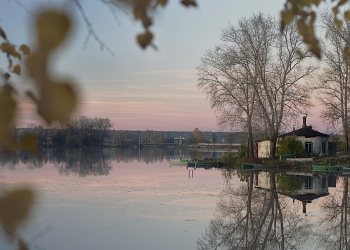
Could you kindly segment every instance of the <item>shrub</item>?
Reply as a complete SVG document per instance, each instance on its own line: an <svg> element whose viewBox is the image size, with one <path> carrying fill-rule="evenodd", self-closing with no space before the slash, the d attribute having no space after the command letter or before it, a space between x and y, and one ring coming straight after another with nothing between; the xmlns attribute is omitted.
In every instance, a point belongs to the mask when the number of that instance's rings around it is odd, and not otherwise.
<svg viewBox="0 0 350 250"><path fill-rule="evenodd" d="M230 165L235 164L236 160L232 152L227 152L223 154L222 159L223 163Z"/></svg>
<svg viewBox="0 0 350 250"><path fill-rule="evenodd" d="M304 148L303 147L301 142L297 140L295 136L285 136L287 137L282 137L278 142L278 150L277 155L279 156L289 154L294 154L298 156L306 155L305 154L306 152Z"/></svg>
<svg viewBox="0 0 350 250"><path fill-rule="evenodd" d="M292 192L301 189L304 181L304 177L302 176L279 176L278 174L277 179L278 183L277 187L278 191L288 192Z"/></svg>
<svg viewBox="0 0 350 250"><path fill-rule="evenodd" d="M240 158L245 157L246 155L247 147L245 145L241 145L238 150L237 153L237 157Z"/></svg>

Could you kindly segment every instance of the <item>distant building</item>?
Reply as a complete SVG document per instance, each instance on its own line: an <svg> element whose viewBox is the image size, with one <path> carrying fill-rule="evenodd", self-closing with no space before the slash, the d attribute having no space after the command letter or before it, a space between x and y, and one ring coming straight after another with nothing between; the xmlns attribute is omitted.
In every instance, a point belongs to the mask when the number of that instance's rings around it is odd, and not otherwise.
<svg viewBox="0 0 350 250"><path fill-rule="evenodd" d="M329 142L329 135L322 133L312 129L312 126L306 126L306 115L303 118L303 123L302 128L295 130L293 127L293 131L283 134L279 138L287 136L295 136L297 140L301 141L304 148L308 153L309 151L310 156L320 156L333 155L335 154L334 150L329 149L335 147L334 142ZM271 140L263 140L257 142L256 149L256 154L258 158L267 158L271 157L270 152L271 147L273 146ZM277 143L277 149L278 147L278 141ZM289 152L292 153L294 152Z"/></svg>
<svg viewBox="0 0 350 250"><path fill-rule="evenodd" d="M179 138L174 138L174 144L177 145L184 145L185 143L185 138L180 136Z"/></svg>

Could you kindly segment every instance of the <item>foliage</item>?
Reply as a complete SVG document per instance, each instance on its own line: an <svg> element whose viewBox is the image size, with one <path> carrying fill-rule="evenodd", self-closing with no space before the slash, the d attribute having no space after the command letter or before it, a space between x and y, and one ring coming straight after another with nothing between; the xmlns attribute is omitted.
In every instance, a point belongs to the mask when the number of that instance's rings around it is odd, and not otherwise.
<svg viewBox="0 0 350 250"><path fill-rule="evenodd" d="M231 165L235 164L236 163L236 159L232 152L225 152L222 157L221 160L224 164Z"/></svg>
<svg viewBox="0 0 350 250"><path fill-rule="evenodd" d="M238 149L237 153L237 157L240 158L244 157L246 156L247 148L245 145L241 145Z"/></svg>
<svg viewBox="0 0 350 250"><path fill-rule="evenodd" d="M303 147L301 142L297 140L295 136L285 136L287 137L282 137L278 142L278 156L289 154L296 154L297 156L301 156L305 154L305 150Z"/></svg>
<svg viewBox="0 0 350 250"><path fill-rule="evenodd" d="M278 183L277 187L278 191L289 192L291 192L296 191L301 189L304 181L304 177L302 176L291 176L277 175L277 179Z"/></svg>
<svg viewBox="0 0 350 250"><path fill-rule="evenodd" d="M283 31L287 25L291 24L295 20L297 21L297 25L299 34L303 37L303 42L308 45L311 52L319 58L321 58L321 51L320 44L318 39L315 35L315 23L317 15L315 11L315 7L319 7L321 3L326 3L326 0L294 1L296 0L286 0L284 6L284 10L281 11L281 30ZM333 6L332 10L334 22L339 30L343 24L343 20L339 19L339 16L343 16L345 19L350 20L350 10L340 10L345 4L349 3L349 0L332 0ZM343 53L346 57L350 53L350 49L348 45L343 48ZM303 53L300 50L298 53L302 56Z"/></svg>
<svg viewBox="0 0 350 250"><path fill-rule="evenodd" d="M18 240L19 249L28 249L25 242L18 233L18 227L23 223L30 213L35 201L35 194L33 190L29 188L18 188L14 190L5 193L0 196L0 219L1 225L8 236L13 240Z"/></svg>
<svg viewBox="0 0 350 250"><path fill-rule="evenodd" d="M200 130L198 129L200 128L195 128L193 132L192 133L190 140L191 143L193 143L197 144L202 142L203 140L202 134Z"/></svg>

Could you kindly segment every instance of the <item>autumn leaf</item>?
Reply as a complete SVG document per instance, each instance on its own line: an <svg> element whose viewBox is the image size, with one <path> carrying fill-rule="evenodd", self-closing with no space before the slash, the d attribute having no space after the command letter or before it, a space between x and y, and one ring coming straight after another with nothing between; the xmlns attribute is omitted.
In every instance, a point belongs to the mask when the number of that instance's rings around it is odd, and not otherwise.
<svg viewBox="0 0 350 250"><path fill-rule="evenodd" d="M17 104L15 100L12 95L13 90L11 86L9 84L5 84L2 88L0 94L0 115L1 119L0 126L0 147L10 148L14 148L16 147L16 143L8 129L13 122L13 121L17 107Z"/></svg>
<svg viewBox="0 0 350 250"><path fill-rule="evenodd" d="M34 203L35 197L33 190L26 188L20 188L22 189L17 189L13 191L9 192L1 197L0 198L0 221L5 231L10 237L14 237L16 232L19 225L23 223L26 218L27 218Z"/></svg>
<svg viewBox="0 0 350 250"><path fill-rule="evenodd" d="M167 5L168 1L169 0L157 0L155 7L158 5L164 6L163 7Z"/></svg>
<svg viewBox="0 0 350 250"><path fill-rule="evenodd" d="M20 52L21 50L23 54L26 55L30 55L30 50L28 46L23 44L23 45L20 46Z"/></svg>
<svg viewBox="0 0 350 250"><path fill-rule="evenodd" d="M50 11L45 11L39 14L36 25L37 31L37 37L40 49L45 51L49 51L57 47L65 40L70 29L71 23L66 14L57 11L49 10Z"/></svg>
<svg viewBox="0 0 350 250"><path fill-rule="evenodd" d="M153 38L153 34L149 32L147 32L143 34L139 34L137 37L137 41L140 46L144 49L149 45L151 44Z"/></svg>
<svg viewBox="0 0 350 250"><path fill-rule="evenodd" d="M26 134L21 141L20 148L25 151L31 152L33 154L37 156L39 156L39 152L37 143L37 139L35 135L31 134Z"/></svg>
<svg viewBox="0 0 350 250"><path fill-rule="evenodd" d="M33 79L35 83L38 87L41 87L47 80L46 70L47 66L47 59L48 61L47 55L41 51L34 53L28 57L26 61L25 60L26 69L28 73Z"/></svg>
<svg viewBox="0 0 350 250"><path fill-rule="evenodd" d="M55 121L63 122L69 120L70 116L74 110L77 104L77 100L75 91L71 85L67 83L63 83L49 83L43 86L41 90L40 97L38 104L38 113L45 119L48 124L50 124Z"/></svg>
<svg viewBox="0 0 350 250"><path fill-rule="evenodd" d="M20 65L15 65L12 71L14 73L18 75L20 75L21 71L21 69Z"/></svg>

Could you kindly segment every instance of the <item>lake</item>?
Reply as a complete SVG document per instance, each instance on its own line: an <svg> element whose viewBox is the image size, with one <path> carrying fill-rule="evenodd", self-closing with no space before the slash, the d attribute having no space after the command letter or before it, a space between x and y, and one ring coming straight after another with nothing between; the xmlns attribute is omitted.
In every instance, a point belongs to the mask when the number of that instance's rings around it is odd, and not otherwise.
<svg viewBox="0 0 350 250"><path fill-rule="evenodd" d="M195 249L197 239L205 229L214 213L217 196L223 188L223 181L220 170L213 170L196 169L190 177L185 166L170 166L169 161L179 159L179 157L190 158L194 156L205 157L219 157L221 153L193 151L150 149L137 150L97 149L56 149L50 148L43 150L41 159L36 159L24 153L1 155L1 189L10 189L18 185L31 185L38 191L38 203L30 219L21 230L22 235L33 249L170 249ZM16 249L2 234L0 249Z"/></svg>
<svg viewBox="0 0 350 250"><path fill-rule="evenodd" d="M188 168L170 164L181 159L220 157L224 153L197 150L165 149L129 149L125 150L109 148L102 149L84 148L45 148L39 159L22 152L0 152L1 193L23 185L34 187L37 193L37 202L29 220L21 227L20 234L32 249L70 249L74 250L101 249L266 249L347 249L348 244L348 179L346 174L299 173L261 172L221 169ZM302 182L304 193L299 192L287 193L276 189L276 185L292 188L292 184ZM0 233L0 249L16 249L16 245L7 238L5 234Z"/></svg>

